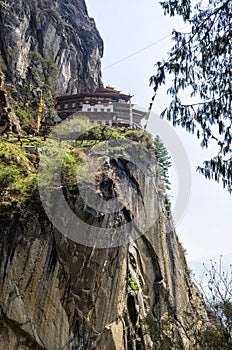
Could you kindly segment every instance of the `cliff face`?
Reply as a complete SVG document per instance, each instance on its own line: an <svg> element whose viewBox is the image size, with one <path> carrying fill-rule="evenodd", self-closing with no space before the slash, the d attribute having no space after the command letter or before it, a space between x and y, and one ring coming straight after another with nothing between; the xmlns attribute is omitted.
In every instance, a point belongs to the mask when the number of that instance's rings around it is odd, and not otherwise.
<svg viewBox="0 0 232 350"><path fill-rule="evenodd" d="M4 78L0 71L0 122L0 135L5 132L10 131L15 131L19 133L20 133L20 123L18 119L12 110L8 100L7 92L5 88L4 87Z"/></svg>
<svg viewBox="0 0 232 350"><path fill-rule="evenodd" d="M93 19L89 18L84 0L33 0L29 1L19 0L6 0L0 2L0 65L6 76L7 81L16 85L20 85L26 79L30 79L30 61L28 55L29 52L38 52L44 59L51 59L55 62L59 69L58 78L55 84L55 89L60 92L65 93L73 93L81 91L90 91L101 85L101 74L100 59L103 53L103 43L97 30Z"/></svg>
<svg viewBox="0 0 232 350"><path fill-rule="evenodd" d="M115 228L132 223L136 217L138 223L154 218L144 234L122 245L103 248L81 245L62 235L50 222L43 208L37 191L33 191L36 169L20 148L12 149L8 143L0 144L1 195L0 202L0 350L34 350L38 349L57 350L116 350L193 349L197 335L208 318L202 299L191 281L182 249L164 204L164 197L159 191L159 178L155 156L149 160L149 175L131 167L121 158L111 157L85 185L89 198L95 198L97 194L104 202L116 197L122 203L119 210L111 214L98 211L84 203L77 182L63 189L70 207L75 214L98 232L99 227ZM6 82L23 87L23 81L29 82L31 69L28 52L38 53L45 59L53 59L59 68L59 77L55 84L56 90L64 92L90 91L101 84L100 63L103 45L94 23L88 16L84 0L24 0L0 0L0 66L6 77ZM5 114L9 107L5 86L1 86L1 109ZM59 212L59 202L55 202L59 219L69 227L66 214ZM84 232L78 224L75 228L75 236L88 236L88 232ZM76 151L82 154L85 164L92 163L83 150ZM147 218L142 215L145 203L148 207ZM3 118L2 131L7 126ZM36 163L36 156L30 156L31 160ZM111 236L113 243L119 237ZM28 103L26 97L23 107ZM126 204L122 201L126 196Z"/></svg>
<svg viewBox="0 0 232 350"><path fill-rule="evenodd" d="M136 240L119 247L109 247L105 249L80 245L61 235L52 225L47 218L37 195L31 195L27 203L14 205L10 208L2 204L0 226L1 237L0 250L0 349L41 349L56 350L60 349L113 350L194 349L196 336L208 318L202 299L190 279L182 247L179 243L172 224L164 207L164 197L158 191L157 165L155 159L150 165L150 176L146 178L140 170L128 171L128 163L113 158L98 171L97 187L102 199L108 200L114 191L114 197L122 198L121 189L127 184L127 201L130 205L130 210L121 209L116 216L107 216L84 205L76 184L66 194L73 212L92 226L112 226L119 223L125 224L141 214L143 201L149 199L149 216L157 218L146 233ZM80 229L77 225L76 234L81 235ZM92 191L95 196L96 186Z"/></svg>

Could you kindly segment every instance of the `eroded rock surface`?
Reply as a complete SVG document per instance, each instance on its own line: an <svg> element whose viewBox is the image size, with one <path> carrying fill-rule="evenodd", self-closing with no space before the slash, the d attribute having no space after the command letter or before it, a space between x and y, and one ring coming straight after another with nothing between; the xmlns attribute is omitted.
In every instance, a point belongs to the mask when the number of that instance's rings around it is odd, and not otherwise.
<svg viewBox="0 0 232 350"><path fill-rule="evenodd" d="M29 1L21 0L5 0L0 2L0 68L5 73L7 81L17 86L30 77L30 70L28 52L38 52L42 57L54 60L59 69L59 75L54 88L60 93L73 93L83 91L91 91L102 85L101 78L101 68L100 59L103 53L103 43L97 30L93 19L89 17L84 0L33 0Z"/></svg>
<svg viewBox="0 0 232 350"><path fill-rule="evenodd" d="M1 70L0 72L0 135L5 132L10 131L14 131L20 133L21 129L19 120L18 119L12 109L10 105L7 92L4 85L4 77L1 73Z"/></svg>
<svg viewBox="0 0 232 350"><path fill-rule="evenodd" d="M95 189L90 182L88 188L107 200L112 196L122 197L120 184L127 182L127 201L131 204L128 210L123 206L117 215L105 215L89 209L80 197L77 186L66 192L70 206L76 214L92 226L116 227L130 221L142 211L142 202L149 199L150 215L156 219L147 232L136 240L122 246L103 249L89 247L75 243L62 235L54 228L47 218L38 197L34 196L18 210L16 206L9 208L2 205L0 223L1 234L0 251L0 350L24 349L71 350L71 349L102 350L192 349L196 335L202 328L202 322L208 320L205 307L199 294L190 279L182 247L178 241L175 231L164 207L164 199L162 194L157 191L158 183L157 166L155 160L150 164L150 176L144 176L142 172L135 169L128 173L128 163L112 159L98 171ZM163 335L166 345L158 345L164 340L160 339L157 331L160 324L163 328ZM82 233L77 225L77 235Z"/></svg>

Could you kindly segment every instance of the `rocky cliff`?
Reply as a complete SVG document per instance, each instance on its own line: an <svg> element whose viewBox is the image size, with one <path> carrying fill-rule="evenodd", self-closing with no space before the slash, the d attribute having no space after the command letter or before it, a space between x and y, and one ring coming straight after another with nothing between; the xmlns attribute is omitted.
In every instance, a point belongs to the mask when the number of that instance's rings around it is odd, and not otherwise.
<svg viewBox="0 0 232 350"><path fill-rule="evenodd" d="M51 186L53 196L61 190L72 213L95 231L96 242L87 240L87 244L62 234L48 218L41 201L37 187L38 155L28 155L18 146L5 141L0 143L0 350L34 350L38 349L57 350L114 350L203 349L197 345L198 335L209 319L201 297L191 281L185 259L183 249L178 241L169 213L165 207L165 197L161 191L159 173L151 139L141 131L114 130L110 131L113 138L136 138L137 144L143 144L149 151L149 156L145 153L146 167L136 168L122 157L110 156L100 166L86 172L88 176L80 193L80 179L73 175L61 187ZM89 91L101 85L100 61L103 45L94 23L88 16L84 0L6 0L0 2L0 64L13 97L13 86L22 88L17 93L17 101L23 101L19 107L25 111L34 92L31 83L38 87L41 79L46 88L48 75L41 77L44 67L54 69L53 61L58 66L58 78L55 83L55 90L65 92ZM80 164L93 164L87 148L101 141L102 130L98 131L98 139L93 133L69 150L67 168L68 172ZM88 193L88 199L96 198L104 204L116 198L120 207L112 213L99 210L84 202L83 193ZM69 232L71 225L68 217L54 197L55 209L54 214ZM10 108L5 86L1 86L1 108L5 114ZM72 226L74 238L89 237L91 231L82 229L81 225ZM42 156L50 160L45 180L50 178L56 164L50 154L44 150ZM105 236L106 246L99 244L101 228L109 229L110 237ZM27 138L26 143L32 148L40 142L41 149L45 147L42 140ZM125 147L115 144L117 150L124 151ZM55 149L62 147L60 137ZM138 146L132 145L132 149L136 152ZM1 126L5 129L5 118ZM138 161L137 152L133 159ZM97 151L101 158L103 151Z"/></svg>
<svg viewBox="0 0 232 350"><path fill-rule="evenodd" d="M9 103L7 90L5 89L4 84L4 77L0 71L0 135L6 132L10 131L10 132L14 131L15 132L20 133L21 130L20 123L14 112L13 112Z"/></svg>
<svg viewBox="0 0 232 350"><path fill-rule="evenodd" d="M55 90L61 93L73 93L81 91L90 91L101 85L101 68L100 59L103 53L103 43L97 30L93 19L89 18L84 0L33 0L29 1L21 0L5 0L0 2L0 64L1 68L5 74L7 81L17 86L22 85L25 80L31 80L31 61L28 55L31 52L37 52L45 59L53 60L58 67L58 77L55 83Z"/></svg>
<svg viewBox="0 0 232 350"><path fill-rule="evenodd" d="M100 166L95 177L89 175L85 185L90 197L98 196L105 201L117 197L121 203L120 210L112 214L97 211L84 203L76 182L62 189L73 213L93 227L119 228L142 216L144 201L149 205L149 218L155 218L146 232L120 246L109 245L105 248L92 247L79 244L61 234L48 219L36 191L30 191L27 198L17 197L12 200L14 191L6 186L2 192L1 205L0 230L1 234L0 251L0 350L15 350L43 349L52 350L75 350L79 349L94 350L111 350L198 349L196 339L208 320L207 312L201 297L190 278L182 247L178 241L172 222L164 204L165 197L159 190L159 175L154 150L150 149L152 156L149 160L149 174L145 175L143 171L132 166L121 157L112 157ZM22 151L17 150L17 157L11 160L11 165L15 162L22 167L23 158L27 169L22 171L26 174L32 172L33 165L25 157ZM86 146L81 149L72 149L87 165L89 160ZM60 215L58 201L56 201L57 215L68 228L70 224L65 213ZM8 162L9 158L5 152L0 152L1 161ZM76 237L84 235L78 224L75 228ZM143 138L143 134L138 132L139 143ZM125 205L125 187L127 196Z"/></svg>

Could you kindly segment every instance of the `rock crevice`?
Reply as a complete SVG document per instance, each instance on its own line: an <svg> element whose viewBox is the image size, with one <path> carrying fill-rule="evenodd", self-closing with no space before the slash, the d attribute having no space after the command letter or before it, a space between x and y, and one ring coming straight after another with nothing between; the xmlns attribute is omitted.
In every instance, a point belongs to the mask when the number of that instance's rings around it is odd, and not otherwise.
<svg viewBox="0 0 232 350"><path fill-rule="evenodd" d="M64 350L84 349L89 350L148 350L158 349L159 335L159 326L164 325L167 341L171 343L177 341L181 349L191 349L195 333L201 325L202 320L208 321L207 311L201 297L189 277L182 247L179 243L170 219L166 217L162 210L164 197L154 190L150 195L150 214L158 218L146 233L136 240L119 247L102 249L84 246L73 242L62 235L49 222L43 210L38 210L39 202L29 202L18 214L12 213L9 208L3 214L15 223L7 227L1 221L0 264L0 308L1 312L0 327L2 331L0 339L0 349L12 350L23 342L25 350L30 350L33 343L33 349ZM98 171L96 186L112 183L116 184L114 190L118 198L122 197L120 190L120 182L128 181L128 200L132 203L130 220L140 213L143 204L138 195L138 188L144 198L144 194L150 181L157 181L157 163L150 164L153 175L147 178L139 171L134 171L130 182L127 164L112 161ZM81 199L78 190L74 192L73 187L68 200L74 212L92 225L99 225L98 216L93 212L85 211L86 207L78 204ZM123 225L128 218L124 217L123 222L116 219L115 214L104 218L108 226L111 222ZM21 225L22 218L27 216L27 225ZM134 199L133 192L137 194L138 202ZM135 178L137 185L134 189ZM106 200L108 195L106 188Z"/></svg>

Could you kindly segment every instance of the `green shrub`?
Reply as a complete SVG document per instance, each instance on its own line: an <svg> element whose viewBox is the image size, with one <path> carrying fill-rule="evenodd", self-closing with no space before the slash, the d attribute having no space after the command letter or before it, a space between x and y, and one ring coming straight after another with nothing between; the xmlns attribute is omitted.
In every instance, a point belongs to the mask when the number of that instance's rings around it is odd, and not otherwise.
<svg viewBox="0 0 232 350"><path fill-rule="evenodd" d="M139 287L135 280L133 278L129 278L129 283L132 290L136 292L137 291L139 290Z"/></svg>
<svg viewBox="0 0 232 350"><path fill-rule="evenodd" d="M1 163L0 164L0 189L1 193L4 189L5 188L9 188L12 184L17 182L20 178L20 172L18 169L11 166L6 166L5 164Z"/></svg>
<svg viewBox="0 0 232 350"><path fill-rule="evenodd" d="M5 142L0 142L0 180L1 200L14 202L15 201L19 202L24 200L34 192L37 187L37 175L33 166L27 157L26 153L22 150L19 146Z"/></svg>
<svg viewBox="0 0 232 350"><path fill-rule="evenodd" d="M15 112L16 115L19 119L22 126L29 123L32 119L31 113L28 110L18 107Z"/></svg>
<svg viewBox="0 0 232 350"><path fill-rule="evenodd" d="M62 166L62 174L64 179L76 179L78 175L80 168L80 163L76 156L71 154L72 153L66 153L64 159Z"/></svg>

